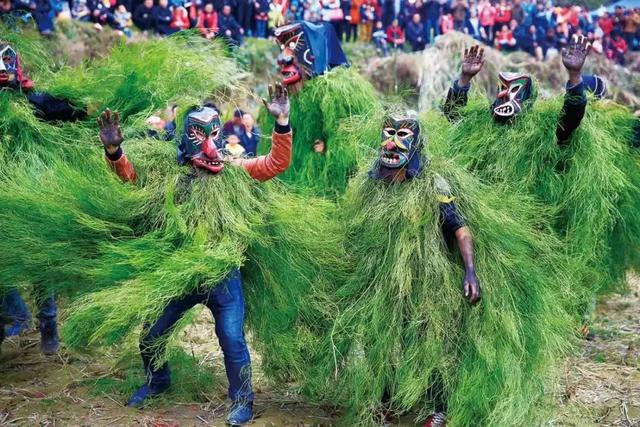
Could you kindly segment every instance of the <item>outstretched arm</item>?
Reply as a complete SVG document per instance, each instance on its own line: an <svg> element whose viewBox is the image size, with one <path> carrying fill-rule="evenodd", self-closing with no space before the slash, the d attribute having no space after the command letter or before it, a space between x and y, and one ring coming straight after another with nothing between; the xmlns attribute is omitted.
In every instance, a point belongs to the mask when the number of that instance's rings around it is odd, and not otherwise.
<svg viewBox="0 0 640 427"><path fill-rule="evenodd" d="M263 99L263 103L270 114L276 118L276 124L272 136L272 146L269 154L250 159L242 159L241 166L245 168L252 178L261 181L266 181L278 175L286 170L289 166L291 162L292 150L292 134L289 122L289 102L287 90L282 85L278 83L275 87L269 86L269 94L272 102Z"/></svg>
<svg viewBox="0 0 640 427"><path fill-rule="evenodd" d="M103 145L107 162L120 178L124 181L135 181L137 177L133 166L129 161L123 151L121 145L123 141L122 133L119 124L119 114L117 111L112 114L107 108L97 120L100 131L100 139Z"/></svg>
<svg viewBox="0 0 640 427"><path fill-rule="evenodd" d="M449 242L450 237L455 236L456 241L461 255L465 272L465 276L462 287L464 295L472 305L480 301L481 295L481 290L475 273L474 256L472 237L469 228L465 225L463 220L458 213L456 206L451 197L442 200L440 204L440 214L443 233Z"/></svg>
<svg viewBox="0 0 640 427"><path fill-rule="evenodd" d="M444 115L451 121L459 119L459 110L467 104L467 96L472 78L480 71L484 64L484 49L477 45L465 50L463 57L461 74L459 78L453 82L452 86L449 90L443 106Z"/></svg>
<svg viewBox="0 0 640 427"><path fill-rule="evenodd" d="M562 57L563 63L569 74L564 102L558 125L556 131L557 141L559 145L566 145L573 132L578 128L585 113L587 101L584 91L584 86L582 80L582 69L589 51L590 45L586 38L582 36L575 36L568 47L562 50Z"/></svg>

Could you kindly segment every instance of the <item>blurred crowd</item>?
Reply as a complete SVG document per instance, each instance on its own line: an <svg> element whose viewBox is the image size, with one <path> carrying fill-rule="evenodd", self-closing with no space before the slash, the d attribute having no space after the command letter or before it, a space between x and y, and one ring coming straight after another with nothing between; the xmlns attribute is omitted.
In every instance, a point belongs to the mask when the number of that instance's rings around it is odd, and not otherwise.
<svg viewBox="0 0 640 427"><path fill-rule="evenodd" d="M549 1L521 0L0 0L0 15L35 20L42 34L52 34L56 18L64 17L91 22L99 29L106 24L130 37L134 28L142 32L166 35L185 29L196 28L207 38L222 36L232 44L242 44L244 36L267 38L273 29L288 22L302 19L313 22L327 22L334 26L341 40L374 43L380 55L389 55L393 49L416 51L424 49L439 35L454 31L464 32L484 43L504 51L522 50L542 60L557 54L575 34L588 36L595 52L623 65L627 51L640 49L640 8L629 9L618 6L610 12L603 8L593 11L580 6L556 6Z"/></svg>

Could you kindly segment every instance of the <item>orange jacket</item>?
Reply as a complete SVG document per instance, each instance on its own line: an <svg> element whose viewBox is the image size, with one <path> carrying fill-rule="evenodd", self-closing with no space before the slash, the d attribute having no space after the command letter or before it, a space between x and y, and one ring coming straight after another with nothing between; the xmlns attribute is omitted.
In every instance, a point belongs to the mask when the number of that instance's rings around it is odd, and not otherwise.
<svg viewBox="0 0 640 427"><path fill-rule="evenodd" d="M279 133L274 130L272 134L272 146L269 154L254 158L241 160L240 164L249 174L254 179L260 181L266 181L278 175L286 170L289 166L291 162L292 152L292 133L290 129L285 133ZM138 179L133 165L128 159L124 152L118 160L113 161L106 157L106 161L118 176L125 182L134 182Z"/></svg>

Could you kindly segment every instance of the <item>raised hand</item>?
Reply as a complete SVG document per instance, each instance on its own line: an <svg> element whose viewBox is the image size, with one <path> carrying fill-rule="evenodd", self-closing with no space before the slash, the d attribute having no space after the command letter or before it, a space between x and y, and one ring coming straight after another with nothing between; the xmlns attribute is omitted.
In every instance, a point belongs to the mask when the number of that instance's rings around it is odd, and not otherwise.
<svg viewBox="0 0 640 427"><path fill-rule="evenodd" d="M590 48L590 44L584 36L574 36L568 46L562 49L562 60L563 64L569 73L570 84L578 84L581 80L581 71L584 64Z"/></svg>
<svg viewBox="0 0 640 427"><path fill-rule="evenodd" d="M482 68L485 62L484 55L484 49L478 45L476 45L469 48L465 49L463 57L461 75L458 82L459 86L466 86L471 80Z"/></svg>
<svg viewBox="0 0 640 427"><path fill-rule="evenodd" d="M287 89L280 83L276 83L275 86L269 85L268 89L269 95L269 100L264 99L262 100L265 107L271 115L275 117L278 123L283 126L289 124L289 115L290 107Z"/></svg>
<svg viewBox="0 0 640 427"><path fill-rule="evenodd" d="M123 138L121 130L119 126L119 114L117 111L112 113L110 109L106 109L97 120L98 125L100 129L100 139L106 151L110 154L115 153L123 142Z"/></svg>

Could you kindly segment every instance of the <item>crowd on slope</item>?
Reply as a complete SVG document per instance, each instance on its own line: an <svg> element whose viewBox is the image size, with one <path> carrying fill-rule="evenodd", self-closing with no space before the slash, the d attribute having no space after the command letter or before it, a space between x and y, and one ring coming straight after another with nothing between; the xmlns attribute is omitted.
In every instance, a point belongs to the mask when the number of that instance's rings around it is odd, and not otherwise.
<svg viewBox="0 0 640 427"><path fill-rule="evenodd" d="M380 54L387 55L394 49L417 51L424 49L439 35L454 31L464 32L484 43L504 51L525 51L541 60L554 55L576 34L588 37L595 52L623 65L627 51L640 49L640 8L628 9L616 7L612 14L603 8L593 11L580 6L556 6L550 2L527 0L0 0L0 14L25 19L34 18L42 34L52 34L56 18L67 17L78 20L92 22L99 29L106 24L130 36L134 27L143 32L167 35L185 29L196 28L207 38L223 36L231 43L241 45L245 36L267 38L275 27L297 20L329 23L334 26L340 39L375 44Z"/></svg>

